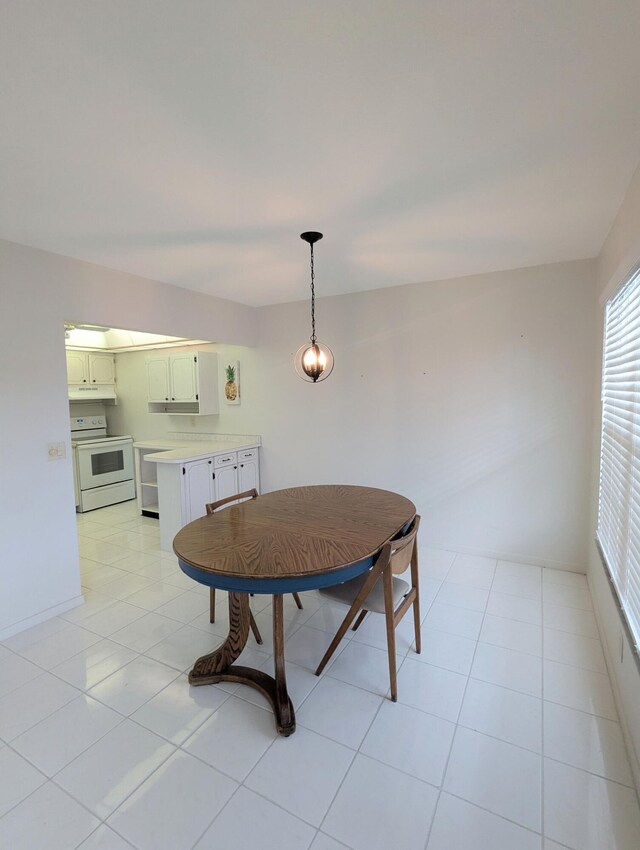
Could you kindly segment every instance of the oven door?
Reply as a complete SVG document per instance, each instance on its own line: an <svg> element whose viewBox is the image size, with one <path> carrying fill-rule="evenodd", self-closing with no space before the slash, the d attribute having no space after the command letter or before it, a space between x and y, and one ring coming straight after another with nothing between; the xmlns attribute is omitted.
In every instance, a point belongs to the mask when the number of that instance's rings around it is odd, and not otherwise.
<svg viewBox="0 0 640 850"><path fill-rule="evenodd" d="M96 445L77 445L78 473L80 489L84 490L133 479L132 440L119 441L114 440L107 443Z"/></svg>

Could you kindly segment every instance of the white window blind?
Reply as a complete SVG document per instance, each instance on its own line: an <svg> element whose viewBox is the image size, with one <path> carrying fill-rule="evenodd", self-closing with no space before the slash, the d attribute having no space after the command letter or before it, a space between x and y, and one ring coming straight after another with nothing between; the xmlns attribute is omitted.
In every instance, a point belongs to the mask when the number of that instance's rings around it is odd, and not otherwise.
<svg viewBox="0 0 640 850"><path fill-rule="evenodd" d="M606 306L602 390L602 430L598 522L598 540L636 645L640 645L640 271L635 274Z"/></svg>

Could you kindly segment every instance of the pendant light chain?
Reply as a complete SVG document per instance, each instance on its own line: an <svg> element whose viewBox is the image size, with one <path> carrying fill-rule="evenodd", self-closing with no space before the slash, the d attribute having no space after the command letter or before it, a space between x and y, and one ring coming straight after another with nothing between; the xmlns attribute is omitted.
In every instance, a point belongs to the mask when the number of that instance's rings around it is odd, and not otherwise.
<svg viewBox="0 0 640 850"><path fill-rule="evenodd" d="M314 262L314 247L312 242L310 245L310 251L311 259L310 257L311 280L311 317L312 329L311 340L312 344L316 345L315 316L315 288L314 281L315 283Z"/></svg>

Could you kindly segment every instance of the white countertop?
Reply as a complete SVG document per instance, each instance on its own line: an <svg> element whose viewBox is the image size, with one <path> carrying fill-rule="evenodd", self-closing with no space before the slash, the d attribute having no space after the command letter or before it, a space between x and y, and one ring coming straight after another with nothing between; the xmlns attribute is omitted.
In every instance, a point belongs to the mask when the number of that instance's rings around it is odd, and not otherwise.
<svg viewBox="0 0 640 850"><path fill-rule="evenodd" d="M249 441L239 438L236 442L227 438L223 440L214 440L210 441L198 440L189 441L161 440L136 441L133 447L143 449L156 449L155 453L143 455L145 461L164 463L178 463L187 462L239 450L259 447L261 443L254 441Z"/></svg>

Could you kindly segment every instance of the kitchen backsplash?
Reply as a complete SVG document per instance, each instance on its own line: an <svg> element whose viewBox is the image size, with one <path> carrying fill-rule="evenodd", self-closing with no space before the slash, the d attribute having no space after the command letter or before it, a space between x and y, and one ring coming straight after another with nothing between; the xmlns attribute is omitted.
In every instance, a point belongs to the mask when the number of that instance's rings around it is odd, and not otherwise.
<svg viewBox="0 0 640 850"><path fill-rule="evenodd" d="M261 444L261 435L231 434L195 432L185 432L169 431L166 436L172 440L201 441L236 442L239 440L246 440L247 442Z"/></svg>

